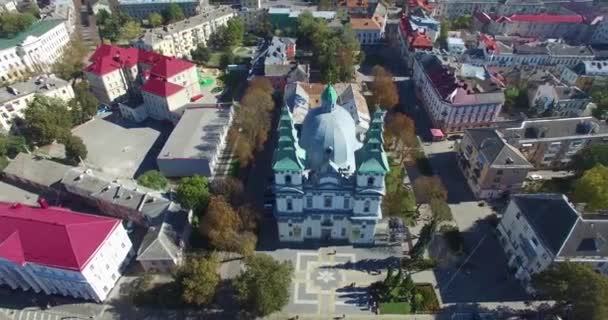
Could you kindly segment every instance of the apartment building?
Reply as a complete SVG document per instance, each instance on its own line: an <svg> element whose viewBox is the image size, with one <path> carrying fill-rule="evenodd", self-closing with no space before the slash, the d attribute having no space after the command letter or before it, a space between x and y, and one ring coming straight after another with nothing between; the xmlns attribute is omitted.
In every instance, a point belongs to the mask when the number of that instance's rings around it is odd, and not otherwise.
<svg viewBox="0 0 608 320"><path fill-rule="evenodd" d="M591 101L591 97L577 87L565 85L560 83L544 83L530 90L529 95L529 100L530 109L537 114L547 116L576 117L583 115Z"/></svg>
<svg viewBox="0 0 608 320"><path fill-rule="evenodd" d="M377 45L384 36L386 25L386 18L378 16L374 16L370 18L351 18L349 22L351 27L355 34L358 40L361 45Z"/></svg>
<svg viewBox="0 0 608 320"><path fill-rule="evenodd" d="M144 34L138 39L132 42L133 46L144 50L157 52L166 56L173 56L185 58L191 58L191 52L200 44L206 45L210 35L216 31L219 27L227 24L228 20L236 16L235 11L229 6L219 6L207 8L201 13L181 21L156 28L146 30Z"/></svg>
<svg viewBox="0 0 608 320"><path fill-rule="evenodd" d="M537 169L551 169L568 167L574 155L584 148L591 145L608 143L608 128L606 124L593 117L563 118L545 118L525 120L520 125L500 129L508 143L518 149L531 164Z"/></svg>
<svg viewBox="0 0 608 320"><path fill-rule="evenodd" d="M301 64L295 61L296 47L296 39L284 37L275 37L270 40L265 41L260 47L256 56L251 63L252 66L249 72L249 80L257 76L262 76L268 79L272 84L275 90L282 91L286 84L298 81L303 82L308 82L310 72L309 65Z"/></svg>
<svg viewBox="0 0 608 320"><path fill-rule="evenodd" d="M562 7L568 2L557 0L532 0L530 1L522 0L437 0L424 5L431 12L434 17L441 17L447 19L453 19L465 15L472 15L477 11L506 16L516 14L539 14L543 12L553 13L563 11ZM579 4L591 4L592 0L575 1Z"/></svg>
<svg viewBox="0 0 608 320"><path fill-rule="evenodd" d="M419 51L433 51L433 41L430 35L427 27L421 27L421 23L412 24L410 18L405 14L400 20L398 29L400 53L403 58L407 63L408 68L413 68L415 53Z"/></svg>
<svg viewBox="0 0 608 320"><path fill-rule="evenodd" d="M40 207L31 207L19 204L0 203L0 284L7 285L13 289L30 290L39 293L68 296L100 302L104 301L120 277L132 253L132 244L120 220L107 217L84 214L57 207L50 207L44 199L39 199Z"/></svg>
<svg viewBox="0 0 608 320"><path fill-rule="evenodd" d="M199 0L118 0L118 10L132 17L139 19L147 19L150 13L156 12L157 13L164 14L172 3L178 4L187 18L198 14L203 6L207 5L207 1Z"/></svg>
<svg viewBox="0 0 608 320"><path fill-rule="evenodd" d="M17 11L17 1L13 0L1 0L0 3L0 13L8 12L12 12Z"/></svg>
<svg viewBox="0 0 608 320"><path fill-rule="evenodd" d="M484 199L499 198L520 191L529 170L533 168L523 154L516 148L508 144L502 134L496 130L491 128L466 129L462 140L455 145L458 159L458 165L471 189L477 198Z"/></svg>
<svg viewBox="0 0 608 320"><path fill-rule="evenodd" d="M576 14L549 14L545 13L535 14L515 14L507 16L502 16L480 12L476 12L473 18L475 29L491 35L517 35L523 37L533 37L539 39L560 38L570 40L578 40L583 39L586 35L588 27L583 16Z"/></svg>
<svg viewBox="0 0 608 320"><path fill-rule="evenodd" d="M185 60L158 54L153 52L135 48L123 48L105 44L99 46L90 59L92 63L83 70L93 93L99 100L106 103L119 102L120 110L123 117L139 122L149 117L159 120L169 120L176 124L181 115L181 107L188 103L196 100L200 95L200 88L196 66L192 63Z"/></svg>
<svg viewBox="0 0 608 320"><path fill-rule="evenodd" d="M413 78L417 94L421 100L434 126L446 132L458 132L467 128L482 127L490 126L496 120L504 102L504 96L503 92L504 84L499 74L492 73L485 67L459 63L441 58L432 54L418 52L415 56L413 72Z"/></svg>
<svg viewBox="0 0 608 320"><path fill-rule="evenodd" d="M568 85L575 86L586 92L590 91L595 86L600 86L605 85L608 80L608 61L583 61L571 67L564 68L560 75L560 80Z"/></svg>
<svg viewBox="0 0 608 320"><path fill-rule="evenodd" d="M597 218L586 218L568 201L567 197L561 194L527 194L512 196L497 227L499 238L508 259L508 265L515 270L515 277L520 280L528 292L535 292L530 282L532 275L541 272L553 264L565 261L588 264L604 275L608 275L608 244L605 238L608 233L608 221L605 217Z"/></svg>
<svg viewBox="0 0 608 320"><path fill-rule="evenodd" d="M36 95L40 95L59 99L66 102L74 98L74 92L71 86L67 81L57 78L52 74L47 75L42 75L34 77L26 81L14 83L0 89L0 131L10 132L14 118L23 118L25 109L33 100Z"/></svg>
<svg viewBox="0 0 608 320"><path fill-rule="evenodd" d="M28 78L31 74L51 72L51 67L62 55L64 49L70 40L69 29L65 20L54 19L37 21L27 29L11 38L0 38L0 80L6 83L10 83Z"/></svg>

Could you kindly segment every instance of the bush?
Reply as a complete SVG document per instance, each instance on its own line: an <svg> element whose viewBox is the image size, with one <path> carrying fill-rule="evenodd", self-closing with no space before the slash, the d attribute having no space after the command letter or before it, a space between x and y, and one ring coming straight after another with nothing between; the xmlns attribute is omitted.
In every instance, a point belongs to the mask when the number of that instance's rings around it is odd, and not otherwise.
<svg viewBox="0 0 608 320"><path fill-rule="evenodd" d="M403 259L401 263L403 268L406 269L410 272L414 272L426 270L435 268L437 264L433 259L415 258L414 259L410 258L411 259Z"/></svg>
<svg viewBox="0 0 608 320"><path fill-rule="evenodd" d="M409 303L405 302L386 302L384 303L379 303L379 308L380 314L410 314L411 312L411 306Z"/></svg>
<svg viewBox="0 0 608 320"><path fill-rule="evenodd" d="M440 230L443 236L447 243L450 250L455 253L460 254L464 253L464 239L461 233L456 226L443 226Z"/></svg>
<svg viewBox="0 0 608 320"><path fill-rule="evenodd" d="M413 298L416 303L417 301L415 310L413 311L418 313L423 312L427 312L434 313L440 311L440 306L436 295L432 285L427 283L423 284L416 284L414 291L415 292L414 297L419 296L419 299Z"/></svg>
<svg viewBox="0 0 608 320"><path fill-rule="evenodd" d="M149 170L141 175L137 180L138 184L151 189L158 190L162 190L166 188L168 184L168 180L157 170Z"/></svg>

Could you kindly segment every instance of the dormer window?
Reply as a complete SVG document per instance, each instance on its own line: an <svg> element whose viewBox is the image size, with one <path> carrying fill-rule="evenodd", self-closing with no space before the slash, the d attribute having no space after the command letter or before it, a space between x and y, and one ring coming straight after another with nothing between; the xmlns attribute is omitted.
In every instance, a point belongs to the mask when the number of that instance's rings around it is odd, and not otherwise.
<svg viewBox="0 0 608 320"><path fill-rule="evenodd" d="M373 178L375 177L369 177L367 180L367 186L371 187L374 186L375 179Z"/></svg>
<svg viewBox="0 0 608 320"><path fill-rule="evenodd" d="M292 182L292 180L291 175L286 175L285 178L285 184L291 184Z"/></svg>

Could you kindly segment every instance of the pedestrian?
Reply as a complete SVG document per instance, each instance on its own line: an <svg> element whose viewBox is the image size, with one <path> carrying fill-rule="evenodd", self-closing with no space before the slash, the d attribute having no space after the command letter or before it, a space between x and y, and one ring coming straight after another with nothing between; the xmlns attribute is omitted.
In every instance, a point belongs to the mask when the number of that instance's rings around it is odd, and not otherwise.
<svg viewBox="0 0 608 320"><path fill-rule="evenodd" d="M346 317L344 313L342 316L342 319L345 319Z"/></svg>

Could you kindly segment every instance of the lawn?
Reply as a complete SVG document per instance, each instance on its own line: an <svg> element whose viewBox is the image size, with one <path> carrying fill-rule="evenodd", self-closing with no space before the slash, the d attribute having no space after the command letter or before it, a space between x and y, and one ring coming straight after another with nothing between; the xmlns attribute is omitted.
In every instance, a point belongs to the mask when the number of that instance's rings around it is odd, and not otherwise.
<svg viewBox="0 0 608 320"><path fill-rule="evenodd" d="M428 283L416 283L414 291L416 296L417 294L422 296L420 305L417 306L416 312L421 313L421 312L428 313L434 313L440 311L440 306L434 289L432 284Z"/></svg>
<svg viewBox="0 0 608 320"><path fill-rule="evenodd" d="M387 302L385 303L379 303L379 308L380 314L410 314L411 312L411 307L409 303L405 302Z"/></svg>
<svg viewBox="0 0 608 320"><path fill-rule="evenodd" d="M216 68L220 66L220 61L223 54L223 52L212 52L209 59L206 63L205 65L208 67L216 67Z"/></svg>

